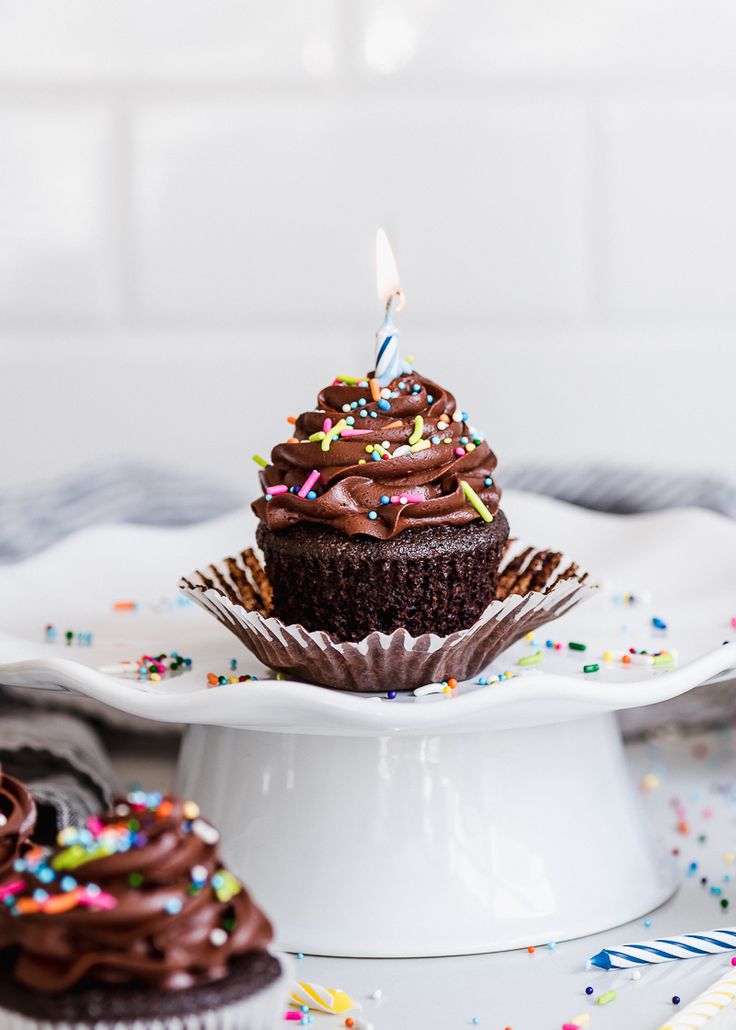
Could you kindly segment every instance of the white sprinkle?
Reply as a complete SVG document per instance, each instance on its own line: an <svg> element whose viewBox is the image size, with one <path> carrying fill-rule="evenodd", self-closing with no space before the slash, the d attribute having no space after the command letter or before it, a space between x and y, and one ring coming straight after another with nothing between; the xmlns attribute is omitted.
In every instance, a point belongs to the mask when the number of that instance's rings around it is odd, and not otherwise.
<svg viewBox="0 0 736 1030"><path fill-rule="evenodd" d="M413 689L413 695L418 697L438 693L444 693L444 687L438 683L432 683Z"/></svg>
<svg viewBox="0 0 736 1030"><path fill-rule="evenodd" d="M191 869L191 878L194 883L201 883L206 882L208 875L206 867L202 865L197 865Z"/></svg>
<svg viewBox="0 0 736 1030"><path fill-rule="evenodd" d="M462 412L458 409L453 413L452 420L457 423L462 422Z"/></svg>
<svg viewBox="0 0 736 1030"><path fill-rule="evenodd" d="M394 458L400 457L411 453L411 447L408 445L402 445L397 447L393 454Z"/></svg>
<svg viewBox="0 0 736 1030"><path fill-rule="evenodd" d="M641 980L641 971L637 969L631 970L630 978L635 981Z"/></svg>
<svg viewBox="0 0 736 1030"><path fill-rule="evenodd" d="M347 403L342 405L342 409L341 410L346 413L351 411L351 407L349 403Z"/></svg>
<svg viewBox="0 0 736 1030"><path fill-rule="evenodd" d="M209 935L209 940L214 946L219 947L225 944L228 938L227 932L221 928L214 928Z"/></svg>
<svg viewBox="0 0 736 1030"><path fill-rule="evenodd" d="M354 1022L355 1030L374 1030L374 1027L372 1023L370 1023L361 1017L356 1017Z"/></svg>
<svg viewBox="0 0 736 1030"><path fill-rule="evenodd" d="M387 440L383 440L381 446L382 446L387 449L391 446L391 442Z"/></svg>
<svg viewBox="0 0 736 1030"><path fill-rule="evenodd" d="M392 394L390 389L383 387L380 393L382 399L391 399Z"/></svg>
<svg viewBox="0 0 736 1030"><path fill-rule="evenodd" d="M379 1001L382 996L382 991L381 989L378 989L374 990L370 997L374 1000Z"/></svg>
<svg viewBox="0 0 736 1030"><path fill-rule="evenodd" d="M631 657L631 663L633 664L645 666L652 666L654 662L653 656L649 654L633 654Z"/></svg>
<svg viewBox="0 0 736 1030"><path fill-rule="evenodd" d="M201 818L197 818L192 825L192 830L204 843L212 845L216 844L220 840L220 835L216 828Z"/></svg>

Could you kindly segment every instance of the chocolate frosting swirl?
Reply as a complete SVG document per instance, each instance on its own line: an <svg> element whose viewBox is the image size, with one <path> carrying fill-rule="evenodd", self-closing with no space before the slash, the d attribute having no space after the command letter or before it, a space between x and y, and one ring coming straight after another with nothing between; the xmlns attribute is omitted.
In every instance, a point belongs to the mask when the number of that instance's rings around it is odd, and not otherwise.
<svg viewBox="0 0 736 1030"><path fill-rule="evenodd" d="M18 949L12 976L25 987L46 994L65 992L76 985L94 983L137 983L172 992L226 977L231 958L264 948L272 938L272 927L241 885L222 865L218 855L219 832L200 817L195 803L137 792L118 802L109 815L89 820L86 829L62 831L57 849L31 851L16 867L21 873L4 885L6 905L0 904L0 946Z"/></svg>
<svg viewBox="0 0 736 1030"><path fill-rule="evenodd" d="M458 410L454 395L414 372L396 377L377 399L367 378L354 385L337 381L320 391L316 410L299 415L292 439L273 448L271 462L259 475L265 495L253 503L253 511L275 533L301 523L311 523L335 529L349 536L361 535L389 540L409 527L471 523L480 517L462 489L463 480L475 491L491 515L499 508L500 492L493 477L497 459L483 438L467 424L467 414ZM335 427L345 420L347 433L331 440L326 450L321 439L308 439L323 432L326 419ZM297 493L314 469L319 473L312 498ZM269 487L287 486L290 490L269 495Z"/></svg>
<svg viewBox="0 0 736 1030"><path fill-rule="evenodd" d="M12 873L13 864L20 856L35 826L36 820L36 808L30 792L16 779L0 772L0 882Z"/></svg>

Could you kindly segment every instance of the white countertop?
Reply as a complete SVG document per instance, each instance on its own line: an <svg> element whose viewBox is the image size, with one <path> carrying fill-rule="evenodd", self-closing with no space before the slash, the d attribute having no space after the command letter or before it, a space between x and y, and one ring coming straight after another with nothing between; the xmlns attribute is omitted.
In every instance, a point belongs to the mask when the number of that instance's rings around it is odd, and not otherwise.
<svg viewBox="0 0 736 1030"><path fill-rule="evenodd" d="M639 981L633 981L628 972L585 972L585 960L603 947L736 924L736 864L723 859L730 852L736 853L736 735L731 730L693 737L662 736L655 742L628 746L637 780L654 773L653 788L644 793L644 807L668 846L681 849L682 885L672 900L650 915L651 927L644 927L643 919L589 938L537 949L533 955L524 951L458 958L415 960L354 960L306 956L294 963L300 978L344 989L363 1005L362 1016L378 1030L451 1029L472 1026L473 1016L485 1030L559 1030L563 1023L587 1011L591 1030L657 1030L673 1012L672 995L680 995L683 1006L730 968L730 954L644 967ZM113 760L123 785L135 779L151 789L169 785L173 769L172 754L143 742L139 748L117 749ZM570 863L596 862L594 840L570 840ZM736 1027L736 1004L708 1025L708 1030ZM342 1027L345 1017L314 1016L314 1030ZM687 809L688 834L679 833L676 800ZM614 1001L604 1007L595 1004L595 997L612 988L618 992ZM359 841L337 840L325 845L359 849ZM695 875L685 875L692 861L699 863ZM732 907L723 912L720 897L731 900ZM294 875L298 875L299 855L294 849ZM722 896L711 894L711 885L723 888ZM587 984L595 989L591 999L584 994ZM377 1002L369 996L378 988L382 995ZM733 892L723 877L734 876ZM701 885L700 876L708 876L708 885Z"/></svg>

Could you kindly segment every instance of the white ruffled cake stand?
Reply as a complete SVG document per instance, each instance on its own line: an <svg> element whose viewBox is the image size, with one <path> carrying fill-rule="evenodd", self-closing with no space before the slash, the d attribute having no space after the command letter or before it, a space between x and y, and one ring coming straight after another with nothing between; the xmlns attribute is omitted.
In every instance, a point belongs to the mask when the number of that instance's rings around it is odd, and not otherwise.
<svg viewBox="0 0 736 1030"><path fill-rule="evenodd" d="M88 532L2 574L0 603L12 632L0 638L0 682L14 686L63 688L135 715L187 724L176 786L221 826L225 855L276 922L279 945L288 950L330 955L390 957L448 955L509 949L585 935L633 919L662 903L676 889L675 869L646 826L626 764L615 712L672 698L736 667L736 643L726 644L736 575L736 530L730 522L705 512L683 511L624 518L594 514L550 500L509 492L503 502L515 532L526 539L566 549L621 592L653 591L653 604L615 605L609 589L536 634L539 640L583 640L588 652L546 652L542 672L487 686L462 684L457 696L386 698L346 694L296 682L265 679L205 689L206 671L227 672L227 661L236 654L240 671L256 671L246 652L215 621L192 609L139 610L127 623L110 609L113 597L158 595L186 569L243 545L248 538L241 514L208 526L170 532L122 526ZM120 680L91 667L153 649L187 652L195 659L192 672L157 685ZM62 605L67 624L84 616L97 635L93 649L55 650L38 643L40 626ZM602 651L658 645L679 648L679 668L667 672L602 663ZM492 669L511 669L530 646L520 641ZM600 661L600 673L582 674L583 661ZM653 613L668 621L666 634L651 627ZM71 654L87 664L48 655Z"/></svg>

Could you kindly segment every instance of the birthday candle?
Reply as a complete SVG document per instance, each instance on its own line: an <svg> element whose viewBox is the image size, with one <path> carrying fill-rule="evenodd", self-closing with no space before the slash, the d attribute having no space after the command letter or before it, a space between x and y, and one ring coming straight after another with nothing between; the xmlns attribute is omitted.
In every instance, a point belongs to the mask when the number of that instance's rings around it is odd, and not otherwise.
<svg viewBox="0 0 736 1030"><path fill-rule="evenodd" d="M403 295L401 291L396 263L390 243L383 229L379 229L376 238L376 254L377 288L380 302L385 305L385 320L376 335L376 360L374 377L380 386L386 386L404 370L399 351L399 333L393 322L393 309L400 310L403 306Z"/></svg>
<svg viewBox="0 0 736 1030"><path fill-rule="evenodd" d="M697 957L736 950L736 927L732 927L666 938L619 946L612 949L604 949L588 960L588 966L609 970Z"/></svg>
<svg viewBox="0 0 736 1030"><path fill-rule="evenodd" d="M736 968L732 967L729 971L685 1008L680 1011L661 1026L659 1030L696 1030L703 1027L736 999Z"/></svg>

